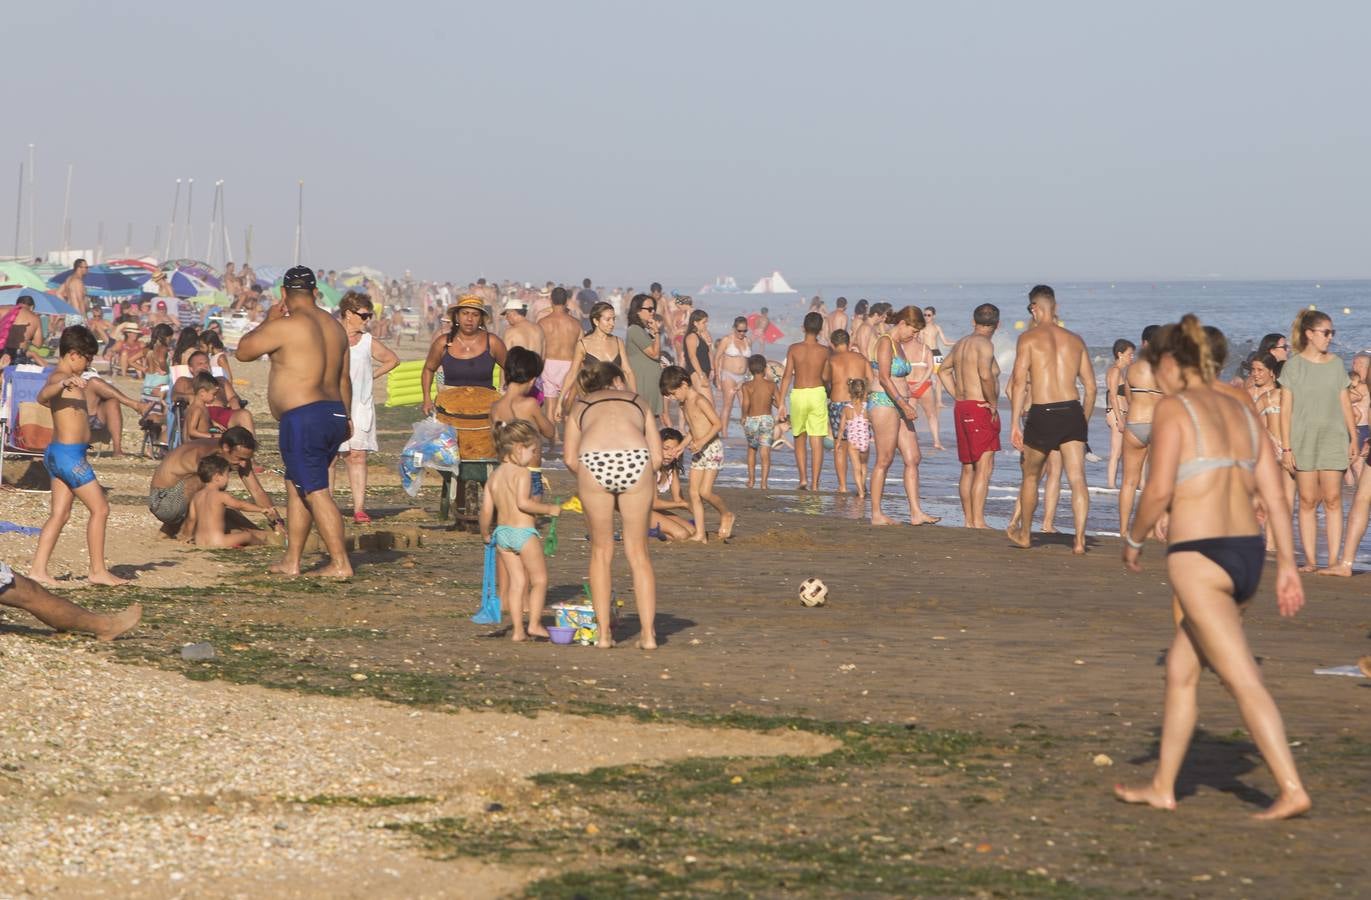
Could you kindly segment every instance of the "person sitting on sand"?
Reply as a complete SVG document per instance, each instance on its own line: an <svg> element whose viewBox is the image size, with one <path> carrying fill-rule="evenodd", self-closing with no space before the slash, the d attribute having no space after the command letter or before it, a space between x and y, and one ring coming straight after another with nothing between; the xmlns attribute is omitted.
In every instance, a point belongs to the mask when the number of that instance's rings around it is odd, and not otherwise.
<svg viewBox="0 0 1371 900"><path fill-rule="evenodd" d="M727 540L731 535L736 518L713 488L723 461L723 443L719 436L721 423L712 401L692 385L691 376L683 367L670 366L663 370L659 382L662 395L680 403L691 437L689 446L692 454L689 490L694 527L692 540L702 543L707 541L703 503L707 502L720 513L719 539Z"/></svg>
<svg viewBox="0 0 1371 900"><path fill-rule="evenodd" d="M278 531L284 531L281 519L253 470L253 458L258 443L250 431L232 426L215 439L189 440L166 454L152 476L148 498L148 509L163 525L162 531L167 536L189 541L191 535L188 520L191 499L203 486L197 475L201 460L215 454L222 456L237 470L244 486L256 504L268 510L265 515L269 524Z"/></svg>
<svg viewBox="0 0 1371 900"><path fill-rule="evenodd" d="M1169 513L1167 569L1178 621L1173 643L1166 654L1166 685L1158 766L1149 784L1128 788L1116 784L1115 793L1122 800L1170 810L1176 806L1175 783L1197 720L1197 690L1203 664L1211 665L1235 699L1247 729L1271 769L1280 793L1274 803L1255 818L1270 820L1300 815L1311 805L1295 765L1279 710L1268 692L1242 629L1242 611L1258 588L1266 552L1254 502L1259 496L1275 535L1277 551L1276 596L1281 616L1293 616L1304 604L1304 594L1294 559L1291 517L1274 451L1247 404L1218 390L1214 382L1222 364L1197 317L1188 313L1180 323L1162 327L1143 352L1165 396L1157 405L1152 419L1150 475L1129 530L1124 531L1123 561L1128 571L1139 572L1143 541L1164 514Z"/></svg>
<svg viewBox="0 0 1371 900"><path fill-rule="evenodd" d="M0 560L0 604L26 611L47 626L58 631L73 631L91 634L101 641L111 641L135 627L141 619L142 609L140 604L134 603L115 614L101 614L93 612L51 593L37 582L14 571L4 562Z"/></svg>
<svg viewBox="0 0 1371 900"><path fill-rule="evenodd" d="M746 361L751 378L742 384L738 392L740 397L740 415L747 444L747 488L753 488L756 483L756 467L760 455L760 485L763 490L768 489L771 449L775 436L776 419L774 414L779 404L779 392L776 384L766 377L767 361L761 354L754 354Z"/></svg>
<svg viewBox="0 0 1371 900"><path fill-rule="evenodd" d="M498 565L504 570L501 581L507 587L503 605L508 607L513 622L512 639L517 642L527 641L530 636L547 638L549 634L541 622L548 580L543 544L536 526L535 516L560 516L560 505L543 503L533 498L530 464L541 443L537 427L525 420L516 419L494 425L494 441L500 464L489 477L484 491L479 520L483 541L496 545ZM528 617L527 629L524 622L525 609Z"/></svg>
<svg viewBox="0 0 1371 900"><path fill-rule="evenodd" d="M663 428L659 431L662 447L663 461L657 476L657 492L653 500L649 529L649 537L657 537L662 540L675 541L689 540L693 532L692 524L670 513L674 510L689 510L689 503L682 498L681 480L684 473L683 460L686 443L681 432L673 428ZM661 496L662 491L669 491L671 496L667 500Z"/></svg>
<svg viewBox="0 0 1371 900"><path fill-rule="evenodd" d="M544 412L542 403L532 394L545 363L537 353L524 347L510 347L507 353L504 371L506 391L490 410L492 428L518 420L525 420L534 426L543 439L553 441L556 436L556 427ZM542 441L536 443L534 453L528 465L532 480L532 495L540 500L544 493Z"/></svg>
<svg viewBox="0 0 1371 900"><path fill-rule="evenodd" d="M208 548L235 548L272 543L272 533L253 528L226 528L225 511L229 509L241 512L267 514L271 508L240 500L226 491L232 465L223 457L215 454L207 456L200 461L196 474L203 487L191 501L187 524L193 535L193 541L198 546Z"/></svg>
<svg viewBox="0 0 1371 900"><path fill-rule="evenodd" d="M640 396L623 389L623 370L607 361L584 364L578 378L579 397L567 416L564 443L564 463L576 477L591 542L589 579L592 601L599 628L598 648L607 649L615 646L610 626L611 570L614 552L614 512L617 507L622 520L623 545L632 571L634 596L641 625L638 646L644 650L657 647L655 630L656 580L646 543L655 488L654 472L662 466L662 449L654 413Z"/></svg>

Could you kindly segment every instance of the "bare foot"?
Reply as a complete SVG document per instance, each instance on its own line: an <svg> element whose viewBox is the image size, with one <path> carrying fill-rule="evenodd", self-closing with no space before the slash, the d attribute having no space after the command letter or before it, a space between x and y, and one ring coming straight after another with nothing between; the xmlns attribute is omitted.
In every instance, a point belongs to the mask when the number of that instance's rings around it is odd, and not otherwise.
<svg viewBox="0 0 1371 900"><path fill-rule="evenodd" d="M1358 665L1362 673L1369 678L1371 678L1371 656L1363 656L1358 661Z"/></svg>
<svg viewBox="0 0 1371 900"><path fill-rule="evenodd" d="M941 521L941 517L936 517L921 513L919 517L911 519L910 526L920 526L924 525L935 524Z"/></svg>
<svg viewBox="0 0 1371 900"><path fill-rule="evenodd" d="M967 529L984 530L990 527L985 523L979 523L977 524L970 524L966 525Z"/></svg>
<svg viewBox="0 0 1371 900"><path fill-rule="evenodd" d="M129 583L128 579L120 578L107 571L98 573L91 573L88 578L89 583L98 585L111 586L121 586Z"/></svg>
<svg viewBox="0 0 1371 900"><path fill-rule="evenodd" d="M1054 534L1059 533L1053 524L1046 523L1041 527L1041 532L1045 534Z"/></svg>
<svg viewBox="0 0 1371 900"><path fill-rule="evenodd" d="M736 514L730 512L721 517L721 521L718 535L720 539L725 540L731 537L734 526L736 522Z"/></svg>
<svg viewBox="0 0 1371 900"><path fill-rule="evenodd" d="M1026 549L1031 547L1031 537L1027 534L1022 533L1012 525L1006 529L1006 535L1013 544L1021 548Z"/></svg>
<svg viewBox="0 0 1371 900"><path fill-rule="evenodd" d="M1176 804L1173 793L1159 791L1150 781L1146 786L1135 788L1127 788L1120 784L1114 785L1114 795L1123 802L1138 804L1146 804L1155 808L1170 811L1174 811Z"/></svg>
<svg viewBox="0 0 1371 900"><path fill-rule="evenodd" d="M141 619L142 611L141 605L135 603L118 613L105 617L106 624L94 632L98 641L111 641L135 627Z"/></svg>
<svg viewBox="0 0 1371 900"><path fill-rule="evenodd" d="M269 573L289 576L293 577L300 575L300 570L298 564L290 565L282 561L269 565Z"/></svg>
<svg viewBox="0 0 1371 900"><path fill-rule="evenodd" d="M531 637L546 638L550 637L549 632L540 624L532 624L528 626L526 633Z"/></svg>
<svg viewBox="0 0 1371 900"><path fill-rule="evenodd" d="M1072 551L1073 555L1084 555L1086 552L1086 547L1084 539L1078 539L1073 543L1073 547Z"/></svg>
<svg viewBox="0 0 1371 900"><path fill-rule="evenodd" d="M869 523L873 526L886 526L896 524L894 520L883 514L874 512Z"/></svg>
<svg viewBox="0 0 1371 900"><path fill-rule="evenodd" d="M30 573L28 576L30 580L49 588L55 588L59 586L56 580L46 573Z"/></svg>
<svg viewBox="0 0 1371 900"><path fill-rule="evenodd" d="M707 544L707 536L703 534L691 537L688 542L694 542L702 544Z"/></svg>
<svg viewBox="0 0 1371 900"><path fill-rule="evenodd" d="M640 637L636 644L639 649L648 650L657 649L657 642L654 634Z"/></svg>
<svg viewBox="0 0 1371 900"><path fill-rule="evenodd" d="M514 632L511 638L513 642L527 642L529 639L529 634L522 632Z"/></svg>
<svg viewBox="0 0 1371 900"><path fill-rule="evenodd" d="M1298 572L1306 574L1317 572L1317 566L1312 564L1306 564L1297 568Z"/></svg>
<svg viewBox="0 0 1371 900"><path fill-rule="evenodd" d="M1349 562L1340 562L1316 571L1315 575L1330 576L1349 577L1353 574L1352 569L1352 564Z"/></svg>
<svg viewBox="0 0 1371 900"><path fill-rule="evenodd" d="M346 564L330 564L320 569L309 572L310 576L342 579L352 578L354 572L350 565Z"/></svg>
<svg viewBox="0 0 1371 900"><path fill-rule="evenodd" d="M611 649L616 645L612 638L600 638L595 645L597 649L608 650L606 649Z"/></svg>
<svg viewBox="0 0 1371 900"><path fill-rule="evenodd" d="M946 449L944 446L939 443L935 443L932 448L939 451L942 451Z"/></svg>
<svg viewBox="0 0 1371 900"><path fill-rule="evenodd" d="M1302 788L1291 791L1283 791L1272 805L1262 812L1253 815L1254 820L1265 821L1282 820L1302 815L1310 809L1312 805L1310 798Z"/></svg>

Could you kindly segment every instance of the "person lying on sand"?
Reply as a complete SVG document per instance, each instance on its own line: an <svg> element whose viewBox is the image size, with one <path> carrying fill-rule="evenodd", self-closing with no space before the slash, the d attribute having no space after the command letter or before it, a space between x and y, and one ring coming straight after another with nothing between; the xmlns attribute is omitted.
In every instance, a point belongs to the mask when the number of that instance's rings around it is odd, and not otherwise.
<svg viewBox="0 0 1371 900"><path fill-rule="evenodd" d="M24 610L46 625L58 631L73 631L91 634L101 641L111 641L135 627L141 619L142 609L140 604L131 604L120 612L109 615L93 612L51 593L38 583L14 571L4 562L0 560L0 604Z"/></svg>

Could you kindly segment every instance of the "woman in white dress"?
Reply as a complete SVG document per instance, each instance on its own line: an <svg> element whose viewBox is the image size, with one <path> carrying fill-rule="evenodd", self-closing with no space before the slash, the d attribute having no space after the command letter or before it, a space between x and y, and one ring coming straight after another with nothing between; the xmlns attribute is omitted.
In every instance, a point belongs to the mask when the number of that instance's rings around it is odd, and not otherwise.
<svg viewBox="0 0 1371 900"><path fill-rule="evenodd" d="M353 501L354 521L358 524L369 524L371 519L365 510L367 467L367 453L377 451L375 411L373 397L373 382L399 365L398 355L368 334L368 327L374 315L374 307L368 294L350 291L339 302L339 315L349 340L349 362L352 387L351 414L353 429L352 437L340 446L340 453L345 459Z"/></svg>

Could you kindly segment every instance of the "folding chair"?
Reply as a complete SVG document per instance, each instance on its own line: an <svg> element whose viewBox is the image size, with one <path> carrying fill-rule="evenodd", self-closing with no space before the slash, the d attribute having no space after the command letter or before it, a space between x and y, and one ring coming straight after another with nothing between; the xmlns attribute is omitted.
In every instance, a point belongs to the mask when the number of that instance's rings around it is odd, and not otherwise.
<svg viewBox="0 0 1371 900"><path fill-rule="evenodd" d="M3 468L7 457L17 457L32 460L41 458L52 437L50 412L37 404L38 394L48 379L46 369L31 365L11 365L0 371L0 481L3 481Z"/></svg>

